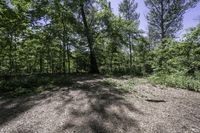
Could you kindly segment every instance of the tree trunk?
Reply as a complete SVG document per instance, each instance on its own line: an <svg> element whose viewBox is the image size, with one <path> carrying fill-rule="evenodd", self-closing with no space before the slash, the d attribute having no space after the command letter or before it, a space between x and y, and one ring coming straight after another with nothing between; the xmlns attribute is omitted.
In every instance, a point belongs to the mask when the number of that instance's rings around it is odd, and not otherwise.
<svg viewBox="0 0 200 133"><path fill-rule="evenodd" d="M66 56L66 39L65 41L66 35L66 29L64 17L63 13L61 13L61 18L63 29L62 37L62 41L63 49L62 47L63 51L63 53L62 51L63 55L62 61L63 69L63 73L66 73L66 62L65 64Z"/></svg>
<svg viewBox="0 0 200 133"><path fill-rule="evenodd" d="M13 58L12 54L13 50L13 45L12 47L13 43L13 36L11 33L9 41L10 46L9 49L9 70L10 76L12 74L13 64Z"/></svg>
<svg viewBox="0 0 200 133"><path fill-rule="evenodd" d="M63 45L61 40L60 45L59 49L60 47L59 53L60 51L59 56L59 73L62 73L63 71L62 64L63 66L62 62L63 64L63 48L62 44Z"/></svg>
<svg viewBox="0 0 200 133"><path fill-rule="evenodd" d="M164 43L165 34L164 33L164 17L163 19L164 15L164 8L163 1L161 1L160 5L161 3L161 21L160 25L161 31L161 41L160 39L162 47L164 49L165 48ZM162 68L163 64L163 60L162 59L158 62L160 63L160 68Z"/></svg>
<svg viewBox="0 0 200 133"><path fill-rule="evenodd" d="M129 63L130 67L129 65L130 69L130 73L132 73L132 69L131 71L132 67L132 49L131 40L131 36L129 34L129 54L130 58L129 56L130 60L130 65Z"/></svg>
<svg viewBox="0 0 200 133"><path fill-rule="evenodd" d="M114 53L112 51L110 59L110 71L112 74L113 70L113 59Z"/></svg>
<svg viewBox="0 0 200 133"><path fill-rule="evenodd" d="M40 53L39 57L40 67L40 74L43 73L43 55L41 50Z"/></svg>
<svg viewBox="0 0 200 133"><path fill-rule="evenodd" d="M72 73L71 72L70 65L71 67L70 60L70 51L69 44L67 44L67 54L68 66L68 73Z"/></svg>
<svg viewBox="0 0 200 133"><path fill-rule="evenodd" d="M97 73L97 74L99 73L99 69L98 68L96 59L93 47L94 43L93 38L90 32L90 29L89 29L85 13L84 8L83 2L80 0L80 5L81 13L85 29L85 33L87 38L89 50L90 52L90 73Z"/></svg>
<svg viewBox="0 0 200 133"><path fill-rule="evenodd" d="M65 51L65 47L67 46L65 45L65 41L63 41L63 59L62 59L62 64L63 64L63 73L66 73L66 63L65 63L65 60L66 60L66 51ZM64 38L64 37L63 37ZM64 40L64 39L63 40Z"/></svg>
<svg viewBox="0 0 200 133"><path fill-rule="evenodd" d="M50 45L49 41L46 42L48 43L47 46L47 73L50 73L51 67L51 60L50 52L50 48L49 44Z"/></svg>
<svg viewBox="0 0 200 133"><path fill-rule="evenodd" d="M164 8L163 1L161 1L161 24L160 22L161 30L161 41L163 45L163 39L165 38L164 27L164 17L163 19L164 15Z"/></svg>

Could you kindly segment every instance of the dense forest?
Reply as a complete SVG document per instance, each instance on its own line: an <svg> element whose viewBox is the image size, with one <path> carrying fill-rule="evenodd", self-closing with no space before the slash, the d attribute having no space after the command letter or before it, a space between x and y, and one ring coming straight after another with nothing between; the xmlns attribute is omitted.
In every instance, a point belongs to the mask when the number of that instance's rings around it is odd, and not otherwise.
<svg viewBox="0 0 200 133"><path fill-rule="evenodd" d="M200 127L200 10L196 19L197 25L190 24L190 29L184 28L184 20L185 14L193 9L199 8L200 0L146 0L142 1L130 0L120 0L118 7L118 14L113 9L113 4L108 0L0 0L0 133L200 133ZM142 14L137 11L142 8L147 8L145 20L141 19ZM147 31L141 29L141 21L147 22ZM143 7L137 2L144 2ZM180 34L184 29L184 34Z"/></svg>
<svg viewBox="0 0 200 133"><path fill-rule="evenodd" d="M0 75L4 76L7 75L45 74L53 74L58 73L63 74L78 73L127 74L138 76L146 76L153 75L152 79L160 83L164 83L173 78L174 82L168 81L170 85L177 85L184 88L197 89L200 85L199 78L200 80L200 25L190 29L181 39L177 39L177 32L181 30L183 26L182 22L184 13L189 9L195 7L199 0L193 0L181 1L177 0L173 1L165 0L145 0L145 4L149 10L147 17L148 25L148 34L139 29L139 18L140 14L136 12L138 5L134 0L123 0L119 6L119 15L115 15L112 11L111 7L111 3L106 0L25 0L0 0ZM182 79L185 84L183 86Z"/></svg>

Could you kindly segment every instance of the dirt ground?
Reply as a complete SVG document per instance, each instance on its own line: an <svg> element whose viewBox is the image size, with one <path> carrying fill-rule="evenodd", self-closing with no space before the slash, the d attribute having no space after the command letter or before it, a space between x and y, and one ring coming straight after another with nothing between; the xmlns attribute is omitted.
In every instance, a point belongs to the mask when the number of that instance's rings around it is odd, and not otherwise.
<svg viewBox="0 0 200 133"><path fill-rule="evenodd" d="M118 89L115 85L105 83L106 79L105 77L97 76L89 76L85 77L78 77L73 79L74 83L71 87L57 87L50 91L46 91L37 95L12 99L0 99L0 133L200 133L200 93L197 93L185 90L169 88L165 88L151 85L147 82L138 83L133 86L133 90L130 92ZM128 79L120 77L115 79L119 82L125 84Z"/></svg>

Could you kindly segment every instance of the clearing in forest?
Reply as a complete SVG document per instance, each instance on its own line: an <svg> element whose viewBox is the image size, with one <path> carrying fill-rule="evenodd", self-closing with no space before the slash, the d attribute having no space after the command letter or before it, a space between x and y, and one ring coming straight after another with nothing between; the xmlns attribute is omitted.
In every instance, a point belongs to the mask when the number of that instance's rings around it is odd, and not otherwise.
<svg viewBox="0 0 200 133"><path fill-rule="evenodd" d="M72 84L67 86L53 86L55 87L37 94L24 97L10 98L0 98L0 133L70 133L153 133L157 132L162 133L175 133L177 132L200 133L200 94L185 90L161 87L152 85L145 79L126 77L114 77L92 76L77 76L72 78Z"/></svg>

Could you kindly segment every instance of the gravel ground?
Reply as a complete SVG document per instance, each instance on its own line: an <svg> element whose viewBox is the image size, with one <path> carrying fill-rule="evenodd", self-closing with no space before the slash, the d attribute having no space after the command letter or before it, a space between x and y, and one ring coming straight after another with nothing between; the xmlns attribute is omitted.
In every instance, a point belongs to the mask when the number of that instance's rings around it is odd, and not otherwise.
<svg viewBox="0 0 200 133"><path fill-rule="evenodd" d="M104 84L103 81L106 79L102 77L85 77L74 79L75 83L69 87L55 88L51 91L47 91L37 95L23 98L7 99L0 99L0 133L200 133L200 93L191 92L191 91L153 86L147 83L135 85L132 92L123 91L118 89L114 86ZM125 79L120 79L119 77L118 81L122 83L127 81ZM165 102L155 102L150 100L162 100Z"/></svg>

